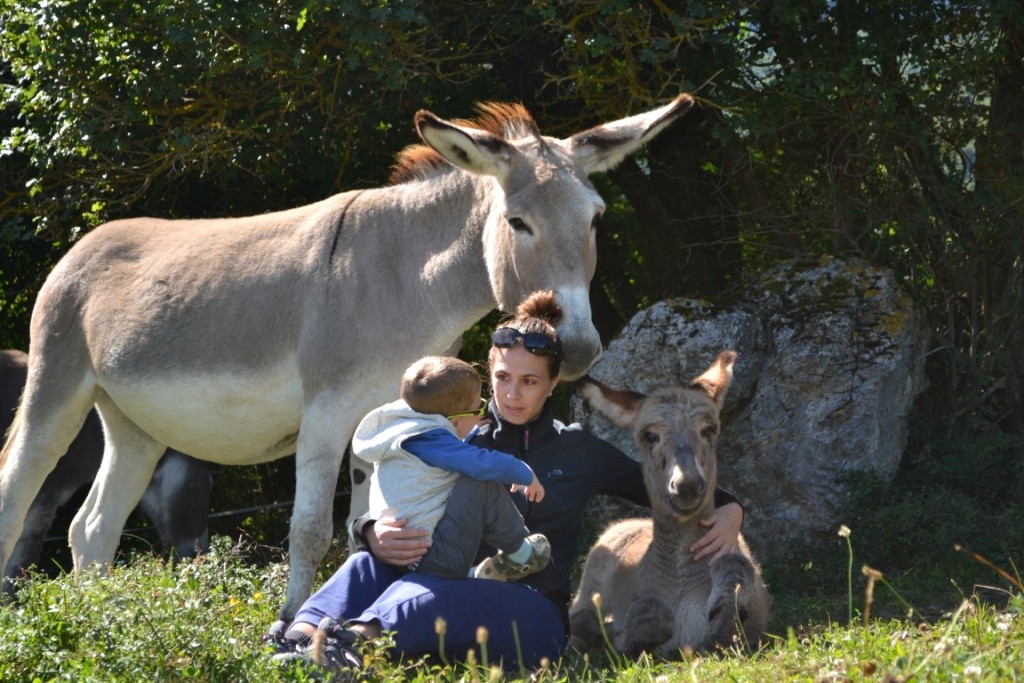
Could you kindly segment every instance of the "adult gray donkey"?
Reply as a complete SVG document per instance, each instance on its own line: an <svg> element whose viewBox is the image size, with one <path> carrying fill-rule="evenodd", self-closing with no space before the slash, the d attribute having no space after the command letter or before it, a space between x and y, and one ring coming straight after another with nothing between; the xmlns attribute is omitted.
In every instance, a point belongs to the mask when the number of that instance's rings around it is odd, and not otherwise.
<svg viewBox="0 0 1024 683"><path fill-rule="evenodd" d="M110 222L89 233L59 262L41 289L32 317L28 381L12 429L0 455L0 567L5 564L20 533L29 504L95 404L104 424L106 444L102 467L69 533L76 570L112 562L123 526L167 447L225 465L254 464L296 453L297 490L290 530L291 576L280 618L290 619L310 591L316 568L332 539L332 497L344 451L357 422L370 409L395 397L403 369L422 355L451 352L466 329L496 306L510 311L533 290L554 289L566 314L559 331L565 348L563 375L570 380L584 374L602 350L591 317L587 291L595 268L595 222L605 207L587 175L609 169L689 110L693 99L683 94L666 106L558 139L542 136L529 113L520 105L482 104L477 120L446 121L425 110L415 114L415 128L424 143L401 152L389 187L342 193L304 207L247 218L173 221L143 218ZM354 492L351 515L365 511L365 489Z"/></svg>

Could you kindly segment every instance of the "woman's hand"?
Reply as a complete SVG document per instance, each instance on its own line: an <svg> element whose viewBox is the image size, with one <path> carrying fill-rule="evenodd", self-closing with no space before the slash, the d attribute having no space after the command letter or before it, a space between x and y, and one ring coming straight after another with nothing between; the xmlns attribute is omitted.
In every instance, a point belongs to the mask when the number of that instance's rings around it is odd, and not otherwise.
<svg viewBox="0 0 1024 683"><path fill-rule="evenodd" d="M700 539L689 548L690 552L695 552L693 560L697 562L710 554L709 565L713 565L718 559L739 549L739 534L743 519L743 507L734 502L715 509L707 519L698 520L701 525L709 528Z"/></svg>
<svg viewBox="0 0 1024 683"><path fill-rule="evenodd" d="M432 544L428 532L423 529L406 529L408 519L389 517L383 517L364 528L366 542L375 558L387 564L400 567L406 567L419 561Z"/></svg>

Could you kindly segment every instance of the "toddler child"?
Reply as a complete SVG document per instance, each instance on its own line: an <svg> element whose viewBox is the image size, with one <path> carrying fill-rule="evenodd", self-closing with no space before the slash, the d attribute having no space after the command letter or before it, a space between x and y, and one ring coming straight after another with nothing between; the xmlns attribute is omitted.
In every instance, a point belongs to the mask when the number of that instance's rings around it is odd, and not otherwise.
<svg viewBox="0 0 1024 683"><path fill-rule="evenodd" d="M411 570L447 578L468 577L515 580L546 568L551 548L543 534L530 535L522 516L502 485L512 485L512 492L521 488L530 502L541 502L545 490L528 464L506 453L476 447L466 443L486 414L487 404L480 396L481 380L473 366L455 357L428 356L417 361L406 370L401 383L400 399L371 411L358 425L352 443L354 454L375 465L371 479L369 515L376 518L395 516L407 519L409 528L427 529L432 535L432 547ZM473 569L472 565L482 539L499 551Z"/></svg>

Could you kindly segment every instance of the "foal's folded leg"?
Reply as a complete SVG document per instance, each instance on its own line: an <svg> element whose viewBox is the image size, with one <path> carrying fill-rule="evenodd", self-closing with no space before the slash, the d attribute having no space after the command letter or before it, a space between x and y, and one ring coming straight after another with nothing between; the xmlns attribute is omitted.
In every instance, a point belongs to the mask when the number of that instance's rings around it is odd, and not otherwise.
<svg viewBox="0 0 1024 683"><path fill-rule="evenodd" d="M702 649L728 648L734 644L734 640L742 625L747 620L749 591L756 579L754 566L747 558L741 555L734 554L723 557L711 568L713 584L711 595L708 602L708 629Z"/></svg>
<svg viewBox="0 0 1024 683"><path fill-rule="evenodd" d="M644 652L652 653L660 646L672 638L674 626L674 614L667 604L659 597L652 595L645 595L637 599L630 607L622 624L617 647L628 656L635 657Z"/></svg>

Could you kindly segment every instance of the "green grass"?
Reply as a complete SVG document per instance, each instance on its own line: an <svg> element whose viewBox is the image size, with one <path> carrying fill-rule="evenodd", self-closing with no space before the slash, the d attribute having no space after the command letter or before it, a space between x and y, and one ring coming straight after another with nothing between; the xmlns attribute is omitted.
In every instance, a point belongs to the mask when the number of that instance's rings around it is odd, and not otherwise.
<svg viewBox="0 0 1024 683"><path fill-rule="evenodd" d="M310 677L301 669L279 670L258 642L283 599L288 566L280 562L252 562L253 550L217 536L210 555L174 566L148 554L137 554L103 578L93 575L28 578L22 585L17 602L0 607L0 681L304 681ZM1024 680L1024 602L1017 588L986 568L1003 599L997 607L973 591L965 595L951 587L950 609L932 618L906 614L908 603L898 588L915 577L876 581L871 616L864 624L866 580L856 564L854 577L845 572L851 553L838 537L833 560L842 570L825 581L806 565L769 574L776 603L769 641L760 651L689 657L677 662L626 661L616 666L600 654L585 657L573 654L534 676L533 680L700 681L817 681L942 680L999 681ZM422 662L391 663L382 653L387 642L381 642L379 652L370 656L375 680L488 680L493 673L461 664L449 668ZM854 586L852 602L847 591L848 582ZM336 551L324 571L338 559ZM527 679L514 674L506 680Z"/></svg>
<svg viewBox="0 0 1024 683"><path fill-rule="evenodd" d="M763 570L774 600L767 644L758 651L687 657L673 662L614 660L599 652L586 657L571 653L544 671L507 676L505 680L568 681L860 681L1024 681L1024 599L1019 588L1024 532L1024 436L974 430L947 440L917 438L895 482L860 476L847 481L854 495L843 515L851 535L829 534L786 549L787 557L764 562ZM259 642L284 599L288 570L280 551L262 544L267 536L256 534L234 545L226 536L216 536L209 556L172 566L146 549L132 555L107 577L62 575L52 580L41 574L23 581L17 602L0 606L0 682L97 681L309 681L309 671L278 669ZM421 661L391 662L383 653L387 640L370 657L375 680L488 681L491 672L463 664L447 667ZM342 551L335 547L321 565L321 582L341 563ZM867 605L868 582L863 566L882 573L874 580L871 605ZM588 528L580 547L587 547L599 530ZM143 541L122 539L127 547L146 548ZM983 555L953 549L960 543Z"/></svg>

